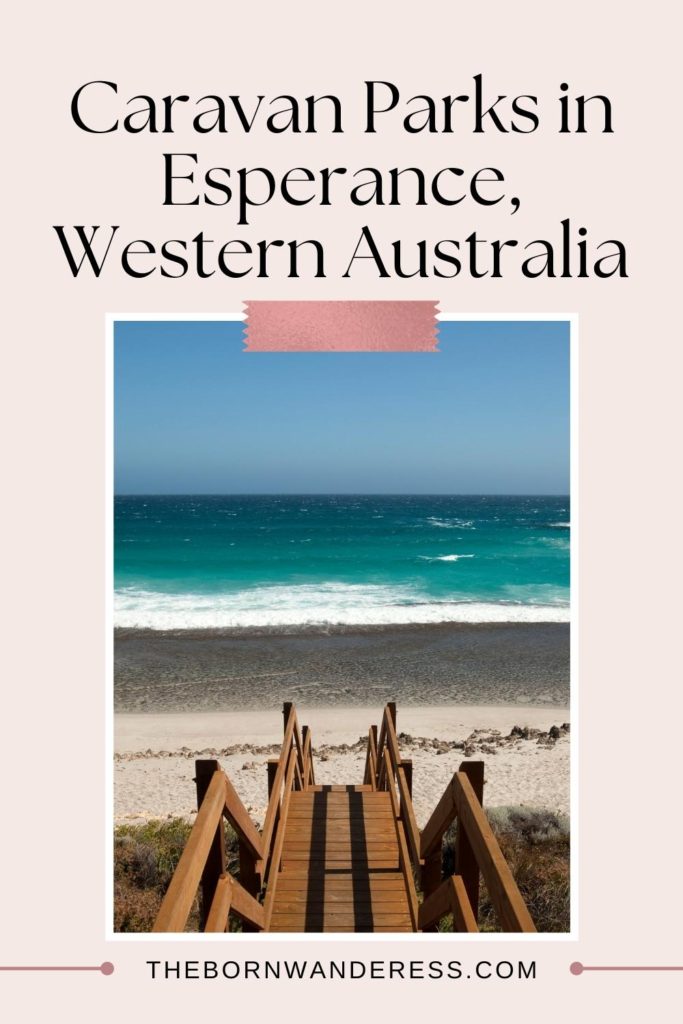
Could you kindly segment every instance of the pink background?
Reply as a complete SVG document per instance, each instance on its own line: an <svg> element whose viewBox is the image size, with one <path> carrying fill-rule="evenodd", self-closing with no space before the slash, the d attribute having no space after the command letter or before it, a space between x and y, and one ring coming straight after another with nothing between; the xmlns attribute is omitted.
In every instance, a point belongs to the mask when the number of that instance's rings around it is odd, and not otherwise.
<svg viewBox="0 0 683 1024"><path fill-rule="evenodd" d="M235 4L121 1L107 6L69 0L15 8L6 18L4 150L5 160L3 279L6 286L2 388L4 591L2 791L4 826L0 963L116 963L115 975L2 975L3 1002L15 1001L22 1020L43 1020L62 1007L73 1021L137 1019L200 1020L212 1013L294 1016L294 1004L307 1000L307 1017L379 1019L387 1006L419 1021L428 1006L440 1014L563 1021L608 1009L624 1021L640 1021L654 1006L677 1005L681 975L569 975L569 963L681 963L679 727L681 712L679 629L680 569L675 543L680 435L679 256L675 225L679 24L674 4L492 2L477 6L429 0L414 6L385 2ZM216 312L239 309L243 299L425 299L436 296L444 310L504 312L575 311L580 315L581 721L580 942L401 944L400 956L452 955L456 960L537 958L537 982L385 983L151 983L145 959L294 954L285 944L109 943L105 941L105 647L105 311ZM629 249L629 280L378 280L368 271L351 280L147 280L142 283L108 271L103 279L72 279L52 231L53 223L118 223L129 237L190 237L201 228L227 238L244 234L216 209L161 207L161 153L201 149L204 164L294 166L500 165L523 205L512 220L505 211L383 210L273 206L255 219L253 237L318 237L339 254L348 250L365 222L388 240L458 237L476 224L488 238L552 236L563 216L589 227L594 238L623 237ZM72 126L67 109L75 87L92 78L116 78L122 94L337 92L349 113L344 136L87 136ZM392 79L408 94L460 92L481 71L492 90L555 97L561 80L586 93L607 91L613 99L615 135L408 136L397 128L371 137L355 134L364 78ZM398 945L326 944L325 956L381 957L399 953Z"/></svg>

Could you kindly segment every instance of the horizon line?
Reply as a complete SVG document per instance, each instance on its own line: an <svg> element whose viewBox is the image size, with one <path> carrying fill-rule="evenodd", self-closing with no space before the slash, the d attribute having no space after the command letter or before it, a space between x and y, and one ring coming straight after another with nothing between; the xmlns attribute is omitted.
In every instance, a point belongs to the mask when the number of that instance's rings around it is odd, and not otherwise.
<svg viewBox="0 0 683 1024"><path fill-rule="evenodd" d="M142 497L309 497L465 497L473 498L488 497L571 498L570 492L448 492L395 491L387 492L343 491L259 491L245 492L194 491L142 492L114 492L114 498Z"/></svg>

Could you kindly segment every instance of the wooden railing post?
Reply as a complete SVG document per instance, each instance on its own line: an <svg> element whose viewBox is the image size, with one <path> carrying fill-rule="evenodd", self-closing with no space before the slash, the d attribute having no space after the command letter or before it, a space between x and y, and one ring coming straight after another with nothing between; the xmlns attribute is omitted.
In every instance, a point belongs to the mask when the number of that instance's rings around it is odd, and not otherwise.
<svg viewBox="0 0 683 1024"><path fill-rule="evenodd" d="M479 866L472 846L460 821L458 821L456 843L456 871L462 878L475 920L478 920L480 876ZM467 776L479 803L483 805L484 775L484 761L467 761L460 764L459 770Z"/></svg>
<svg viewBox="0 0 683 1024"><path fill-rule="evenodd" d="M254 898L258 897L260 890L260 877L256 870L256 863L252 852L244 842L240 839L239 846L239 860L240 864L239 875L239 881L243 888ZM256 926L247 921L243 921L243 931L250 932L259 930Z"/></svg>
<svg viewBox="0 0 683 1024"><path fill-rule="evenodd" d="M421 873L421 887L425 901L438 890L442 882L442 848L440 843L437 848L425 858ZM429 931L437 931L437 924L435 923L422 930Z"/></svg>
<svg viewBox="0 0 683 1024"><path fill-rule="evenodd" d="M270 800L279 762L279 758L274 759L268 759L267 765L268 785L268 796Z"/></svg>
<svg viewBox="0 0 683 1024"><path fill-rule="evenodd" d="M412 800L413 790L413 763L412 759L406 759L402 758L401 762L404 769L409 793Z"/></svg>
<svg viewBox="0 0 683 1024"><path fill-rule="evenodd" d="M370 730L373 734L375 755L376 762L375 765L375 777L372 781L374 786L376 787L378 782L379 770L378 745L378 726L374 724L370 726Z"/></svg>
<svg viewBox="0 0 683 1024"><path fill-rule="evenodd" d="M284 702L283 707L283 731L286 731L289 719L289 717L293 707L293 702Z"/></svg>
<svg viewBox="0 0 683 1024"><path fill-rule="evenodd" d="M223 819L221 815L209 852L201 878L200 917L200 930L204 930L219 879L226 871L226 860ZM197 795L197 807L200 808L215 772L221 769L217 760L196 760L195 765L195 779Z"/></svg>

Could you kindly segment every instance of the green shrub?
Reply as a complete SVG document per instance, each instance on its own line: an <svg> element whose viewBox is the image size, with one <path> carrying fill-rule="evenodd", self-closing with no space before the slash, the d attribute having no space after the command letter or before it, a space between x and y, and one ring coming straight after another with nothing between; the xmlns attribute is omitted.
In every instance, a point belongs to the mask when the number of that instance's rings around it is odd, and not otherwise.
<svg viewBox="0 0 683 1024"><path fill-rule="evenodd" d="M488 810L487 814L493 831L539 932L568 932L570 927L570 842L568 817L554 812L518 807L505 807ZM479 927L481 931L501 931L500 925L483 880L480 887ZM457 826L452 826L445 835L443 849L443 878L457 872L456 847ZM439 930L452 931L451 917L442 919Z"/></svg>
<svg viewBox="0 0 683 1024"><path fill-rule="evenodd" d="M118 932L147 932L151 931L162 901L190 834L192 825L181 819L169 819L165 821L154 820L138 825L120 825L114 831L114 930ZM236 874L239 854L237 836L227 824L225 830L228 870ZM195 899L186 927L186 931L197 931L199 924L199 900Z"/></svg>

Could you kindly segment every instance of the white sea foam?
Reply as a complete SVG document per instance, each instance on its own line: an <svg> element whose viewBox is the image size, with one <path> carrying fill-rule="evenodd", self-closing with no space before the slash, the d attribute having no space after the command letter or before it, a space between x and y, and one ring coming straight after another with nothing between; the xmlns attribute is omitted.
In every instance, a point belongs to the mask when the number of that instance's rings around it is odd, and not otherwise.
<svg viewBox="0 0 683 1024"><path fill-rule="evenodd" d="M569 607L563 602L533 603L534 595L526 593L526 603L513 599L506 603L458 601L434 602L409 586L372 585L327 583L321 585L267 586L221 594L170 594L125 587L115 593L114 624L121 628L145 628L157 630L334 625L391 625L454 622L470 623L521 622L569 622Z"/></svg>
<svg viewBox="0 0 683 1024"><path fill-rule="evenodd" d="M427 517L427 522L434 527L446 529L476 529L473 520L469 520L458 518L451 518L447 519L438 517Z"/></svg>
<svg viewBox="0 0 683 1024"><path fill-rule="evenodd" d="M456 562L461 559L470 559L476 556L473 554L447 554L449 555L433 556L419 556L420 559L431 562Z"/></svg>

